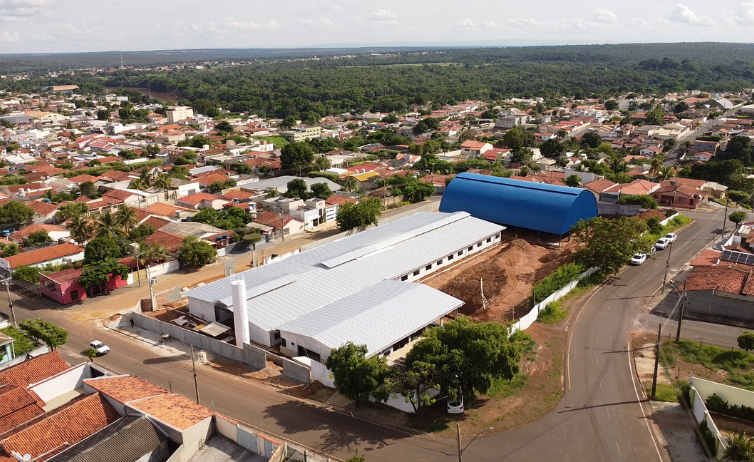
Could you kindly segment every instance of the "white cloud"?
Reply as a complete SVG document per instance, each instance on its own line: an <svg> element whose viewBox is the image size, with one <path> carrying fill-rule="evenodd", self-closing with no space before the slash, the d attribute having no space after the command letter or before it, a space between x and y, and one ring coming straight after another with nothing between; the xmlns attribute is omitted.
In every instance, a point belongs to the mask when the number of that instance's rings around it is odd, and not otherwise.
<svg viewBox="0 0 754 462"><path fill-rule="evenodd" d="M330 5L329 9L336 11L343 11L343 7L341 5L337 4Z"/></svg>
<svg viewBox="0 0 754 462"><path fill-rule="evenodd" d="M506 21L505 25L512 28L519 28L540 26L540 23L533 19L521 18L513 18Z"/></svg>
<svg viewBox="0 0 754 462"><path fill-rule="evenodd" d="M484 21L481 23L485 28L495 30L500 29L500 27L493 21Z"/></svg>
<svg viewBox="0 0 754 462"><path fill-rule="evenodd" d="M617 21L617 17L612 11L604 9L596 9L592 17L595 21L599 22L608 23L613 23Z"/></svg>
<svg viewBox="0 0 754 462"><path fill-rule="evenodd" d="M251 20L243 22L235 20L232 16L225 19L225 26L230 28L254 31L266 31L279 29L280 25L274 18L264 23L259 23L255 21Z"/></svg>
<svg viewBox="0 0 754 462"><path fill-rule="evenodd" d="M46 6L52 4L54 0L0 0L0 7L5 8L12 8L33 7Z"/></svg>
<svg viewBox="0 0 754 462"><path fill-rule="evenodd" d="M1 32L0 33L0 42L17 42L20 40L20 36L16 33L11 33L7 31L3 31Z"/></svg>
<svg viewBox="0 0 754 462"><path fill-rule="evenodd" d="M53 0L0 0L0 21L7 22L15 22L22 21L34 16L49 16L50 12L48 6L52 4Z"/></svg>
<svg viewBox="0 0 754 462"><path fill-rule="evenodd" d="M748 3L742 3L738 5L737 12L737 20L742 23L749 24L754 24L754 2L750 2Z"/></svg>
<svg viewBox="0 0 754 462"><path fill-rule="evenodd" d="M387 10L383 9L380 9L374 12L369 15L369 19L373 21L389 21L396 20L397 16L388 9Z"/></svg>
<svg viewBox="0 0 754 462"><path fill-rule="evenodd" d="M672 21L684 23L689 24L697 24L701 23L701 18L695 13L687 6L682 4L677 4L673 9L670 18Z"/></svg>
<svg viewBox="0 0 754 462"><path fill-rule="evenodd" d="M472 20L468 18L464 18L464 19L457 21L456 26L458 28L470 30L476 28L475 24Z"/></svg>
<svg viewBox="0 0 754 462"><path fill-rule="evenodd" d="M331 29L335 26L330 19L326 18L320 18L319 20L307 19L303 19L299 20L299 24L304 27L314 28L319 29Z"/></svg>

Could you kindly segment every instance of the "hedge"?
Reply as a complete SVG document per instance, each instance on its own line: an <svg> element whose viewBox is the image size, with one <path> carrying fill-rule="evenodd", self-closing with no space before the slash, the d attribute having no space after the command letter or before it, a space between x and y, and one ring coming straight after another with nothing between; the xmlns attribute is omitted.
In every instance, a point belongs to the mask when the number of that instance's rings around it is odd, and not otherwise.
<svg viewBox="0 0 754 462"><path fill-rule="evenodd" d="M754 408L743 405L730 405L716 394L714 394L708 397L705 404L709 411L749 421L754 423Z"/></svg>
<svg viewBox="0 0 754 462"><path fill-rule="evenodd" d="M331 172L309 172L309 177L312 178L317 178L319 177L328 179L334 182L337 182L339 178L338 174Z"/></svg>
<svg viewBox="0 0 754 462"><path fill-rule="evenodd" d="M545 278L533 286L532 290L535 302L540 302L558 290L564 287L569 283L577 279L585 271L581 265L574 263L570 263L562 266Z"/></svg>

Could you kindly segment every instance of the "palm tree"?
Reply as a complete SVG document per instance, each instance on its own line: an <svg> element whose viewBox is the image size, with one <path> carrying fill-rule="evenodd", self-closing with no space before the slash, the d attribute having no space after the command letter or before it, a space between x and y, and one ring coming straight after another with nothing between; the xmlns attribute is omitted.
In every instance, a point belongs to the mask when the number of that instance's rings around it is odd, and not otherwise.
<svg viewBox="0 0 754 462"><path fill-rule="evenodd" d="M669 166L662 166L658 171L654 178L656 178L662 181L662 180L666 180L673 177L674 173L671 167Z"/></svg>
<svg viewBox="0 0 754 462"><path fill-rule="evenodd" d="M97 231L96 233L97 237L113 238L114 237L122 234L122 231L115 216L111 212L107 211L102 213L99 217L97 224Z"/></svg>
<svg viewBox="0 0 754 462"><path fill-rule="evenodd" d="M139 179L135 179L131 181L130 188L135 189L142 191L143 191L147 190L149 186L143 182Z"/></svg>
<svg viewBox="0 0 754 462"><path fill-rule="evenodd" d="M153 178L149 171L146 167L145 167L140 170L140 174L139 179L142 183L148 187L152 185Z"/></svg>
<svg viewBox="0 0 754 462"><path fill-rule="evenodd" d="M72 238L79 244L83 244L91 238L94 232L94 229L89 220L84 218L80 215L71 216L71 224L69 227Z"/></svg>
<svg viewBox="0 0 754 462"><path fill-rule="evenodd" d="M652 159L650 163L650 168L649 172L650 176L657 174L661 170L664 165L664 162L666 158L666 154L662 153L657 153Z"/></svg>
<svg viewBox="0 0 754 462"><path fill-rule="evenodd" d="M163 245L156 243L141 243L139 246L139 254L143 256L143 262L153 262L155 261L160 262L164 261L167 257L167 249Z"/></svg>
<svg viewBox="0 0 754 462"><path fill-rule="evenodd" d="M173 186L172 179L168 173L162 173L156 177L154 184L155 187L164 191L165 196L165 200L169 200L169 193Z"/></svg>
<svg viewBox="0 0 754 462"><path fill-rule="evenodd" d="M135 211L134 209L125 204L121 204L116 214L116 220L118 224L122 226L126 234L127 234L134 228L138 225L138 222Z"/></svg>
<svg viewBox="0 0 754 462"><path fill-rule="evenodd" d="M346 192L350 192L352 193L357 191L358 189L358 184L357 179L352 176L349 176L343 179L341 184L343 188Z"/></svg>

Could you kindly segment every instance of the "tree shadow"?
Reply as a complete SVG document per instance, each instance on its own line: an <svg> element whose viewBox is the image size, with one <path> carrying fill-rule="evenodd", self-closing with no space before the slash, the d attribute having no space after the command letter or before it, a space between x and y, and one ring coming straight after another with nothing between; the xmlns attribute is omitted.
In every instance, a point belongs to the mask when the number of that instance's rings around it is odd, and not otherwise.
<svg viewBox="0 0 754 462"><path fill-rule="evenodd" d="M146 365L159 364L180 361L187 359L186 356L181 355L180 356L162 357L146 359L141 362Z"/></svg>

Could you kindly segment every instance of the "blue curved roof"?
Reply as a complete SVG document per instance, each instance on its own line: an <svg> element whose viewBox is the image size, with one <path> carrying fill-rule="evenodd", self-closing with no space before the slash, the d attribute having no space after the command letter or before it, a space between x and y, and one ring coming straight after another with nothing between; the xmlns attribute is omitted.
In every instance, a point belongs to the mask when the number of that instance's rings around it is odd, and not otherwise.
<svg viewBox="0 0 754 462"><path fill-rule="evenodd" d="M479 219L502 224L562 235L566 233L580 220L595 217L598 213L596 199L590 191L571 187L557 186L469 173L461 173L452 180L445 191L440 206L440 212L450 213L464 211Z"/></svg>

